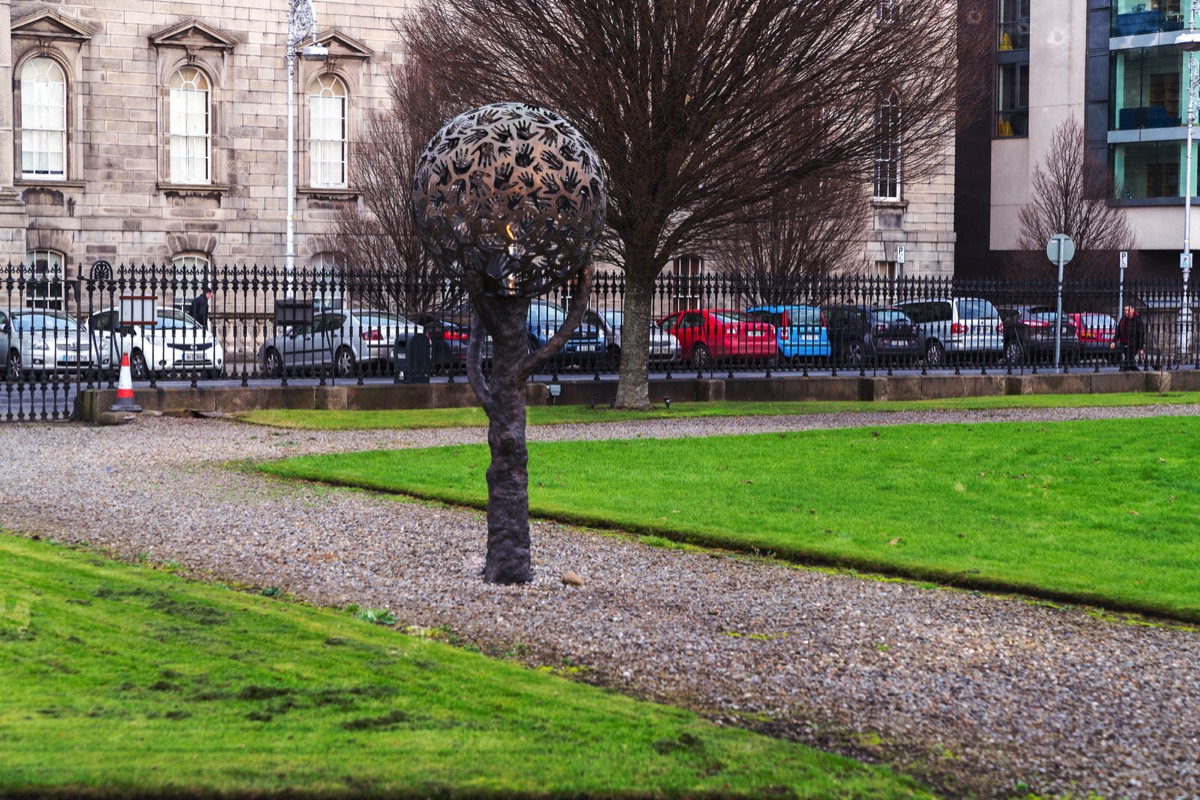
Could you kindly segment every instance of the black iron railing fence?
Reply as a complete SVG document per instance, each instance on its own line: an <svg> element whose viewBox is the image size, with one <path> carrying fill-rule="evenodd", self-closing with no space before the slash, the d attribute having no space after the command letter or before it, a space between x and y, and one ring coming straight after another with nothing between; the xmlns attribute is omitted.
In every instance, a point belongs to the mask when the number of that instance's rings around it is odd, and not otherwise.
<svg viewBox="0 0 1200 800"><path fill-rule="evenodd" d="M4 390L11 418L14 393L57 397L77 387L116 382L123 352L129 355L134 382L226 380L248 385L249 381L411 379L414 373L461 380L470 316L461 287L448 282L417 282L395 276L268 266L180 267L169 264L79 268L74 276L20 266L0 267L0 346L5 352ZM923 277L891 279L839 275L802 282L749 281L718 274L666 275L655 281L650 360L652 373L673 376L752 373L886 373L901 370L965 370L1017 372L1054 367L1098 370L1118 364L1123 350L1112 337L1123 305L1134 307L1144 336L1133 363L1154 368L1195 368L1197 361L1194 290L1184 299L1181 281L1067 281L1061 288L1062 321L1058 324L1059 287L1054 281L980 280ZM623 345L625 285L622 273L600 271L593 288L588 319L546 373L594 375L616 372ZM533 304L528 324L531 345L551 334L567 296L559 291ZM427 355L420 334L430 337Z"/></svg>

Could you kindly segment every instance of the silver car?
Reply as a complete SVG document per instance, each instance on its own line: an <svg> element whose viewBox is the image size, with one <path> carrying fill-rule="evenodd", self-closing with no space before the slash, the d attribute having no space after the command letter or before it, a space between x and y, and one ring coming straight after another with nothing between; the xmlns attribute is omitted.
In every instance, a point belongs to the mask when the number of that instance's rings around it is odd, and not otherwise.
<svg viewBox="0 0 1200 800"><path fill-rule="evenodd" d="M124 348L128 348L132 380L147 380L152 374L179 373L202 371L207 377L219 377L225 374L225 355L220 342L208 329L190 316L174 308L157 307L155 326L135 325L122 326L119 309L109 308L91 315L88 319L88 327L101 352L108 354L113 364L119 366Z"/></svg>
<svg viewBox="0 0 1200 800"><path fill-rule="evenodd" d="M987 360L998 360L1004 349L1004 327L999 313L989 300L971 297L950 297L899 302L895 306L909 316L919 329L924 343L925 366L931 368L946 366L947 354L975 356Z"/></svg>
<svg viewBox="0 0 1200 800"><path fill-rule="evenodd" d="M87 330L75 319L61 312L42 310L0 312L0 342L4 343L5 361L5 377L9 380L17 380L23 375L67 370L108 369L112 363L108 354L96 348Z"/></svg>
<svg viewBox="0 0 1200 800"><path fill-rule="evenodd" d="M681 361L679 341L669 333L661 329L653 321L650 323L648 361L649 365L663 365L677 363ZM621 345L623 325L623 311L606 311L602 315L605 326L612 334L612 344L609 349L616 348L617 354L612 363L619 363L619 353Z"/></svg>
<svg viewBox="0 0 1200 800"><path fill-rule="evenodd" d="M360 370L374 369L384 372L390 366L394 344L423 332L422 327L399 315L384 311L368 309L351 309L316 312L310 322L297 323L285 329L283 334L266 340L259 350L258 362L267 377L280 377L286 372L321 371L331 367L337 377L350 377Z"/></svg>

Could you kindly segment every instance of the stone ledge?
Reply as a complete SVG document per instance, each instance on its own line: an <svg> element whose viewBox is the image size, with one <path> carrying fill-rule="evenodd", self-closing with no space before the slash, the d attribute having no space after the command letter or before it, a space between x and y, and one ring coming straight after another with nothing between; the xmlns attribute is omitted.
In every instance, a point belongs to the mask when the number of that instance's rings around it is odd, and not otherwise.
<svg viewBox="0 0 1200 800"><path fill-rule="evenodd" d="M754 401L860 401L911 400L1010 395L1055 394L1094 394L1128 392L1188 391L1200 391L1200 370L1171 372L1074 372L1066 374L1008 375L1001 373L982 375L823 376L722 379L688 378L650 381L650 401L660 404L668 395L673 402ZM134 388L135 402L149 413L232 414L267 408L345 410L379 410L477 406L477 400L466 382L454 383L310 386L163 388ZM616 380L558 382L557 405L609 405L616 395ZM116 401L116 389L84 389L76 400L75 418L94 423L114 423L109 407ZM550 403L549 381L527 385L527 401L531 406Z"/></svg>

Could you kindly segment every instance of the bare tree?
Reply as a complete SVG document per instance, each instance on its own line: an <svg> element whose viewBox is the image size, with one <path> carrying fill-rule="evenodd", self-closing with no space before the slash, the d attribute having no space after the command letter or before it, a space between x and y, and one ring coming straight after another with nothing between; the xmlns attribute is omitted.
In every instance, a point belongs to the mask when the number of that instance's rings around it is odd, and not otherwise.
<svg viewBox="0 0 1200 800"><path fill-rule="evenodd" d="M370 114L351 166L351 182L361 194L361 203L340 208L326 239L326 248L338 254L340 266L348 288L362 301L411 313L462 298L461 289L446 297L442 279L416 236L410 209L410 196L414 166L429 140L445 121L447 103L417 64L397 67L390 77L390 108Z"/></svg>
<svg viewBox="0 0 1200 800"><path fill-rule="evenodd" d="M865 265L862 252L863 238L870 208L867 190L858 180L812 178L754 208L750 220L730 227L722 240L714 244L713 251L723 271L732 277L741 299L747 306L760 303L783 304L805 302L815 282L830 275L861 270Z"/></svg>
<svg viewBox="0 0 1200 800"><path fill-rule="evenodd" d="M867 183L880 140L875 109L888 91L898 90L903 108L906 180L920 180L953 132L957 74L956 19L952 3L845 0L836 3L787 0L428 0L402 25L410 57L453 94L462 109L504 98L548 106L572 121L599 152L609 189L609 217L618 261L626 271L625 330L617 404L622 407L648 407L647 352L655 278L672 258L754 217L764 202L807 178L835 173Z"/></svg>
<svg viewBox="0 0 1200 800"><path fill-rule="evenodd" d="M1055 130L1045 157L1035 171L1032 183L1032 201L1019 211L1020 226L1019 249L1010 259L1014 272L1027 277L1056 278L1057 269L1045 256L1046 245L1054 234L1066 233L1075 243L1075 256L1064 268L1064 276L1081 280L1109 278L1116 276L1119 250L1136 251L1136 238L1122 208L1110 205L1107 200L1114 194L1107 166L1088 157L1085 131L1073 116L1065 121Z"/></svg>

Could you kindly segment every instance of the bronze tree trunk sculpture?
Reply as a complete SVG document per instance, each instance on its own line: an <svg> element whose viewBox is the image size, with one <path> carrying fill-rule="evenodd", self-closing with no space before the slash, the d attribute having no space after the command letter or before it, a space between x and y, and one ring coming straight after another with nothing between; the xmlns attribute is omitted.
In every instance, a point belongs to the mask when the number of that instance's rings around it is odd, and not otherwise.
<svg viewBox="0 0 1200 800"><path fill-rule="evenodd" d="M569 123L550 111L514 103L501 103L474 109L455 118L431 140L414 173L412 207L414 222L423 244L444 272L465 283L474 312L467 362L468 380L489 418L488 442L493 456L488 471L488 540L484 579L497 584L532 581L525 426L526 383L537 367L558 353L581 322L592 290L591 252L604 224L606 197L596 155ZM571 302L561 326L544 344L532 347L527 321L531 298L572 283ZM482 367L483 343L489 335L493 344L491 378L485 378Z"/></svg>

